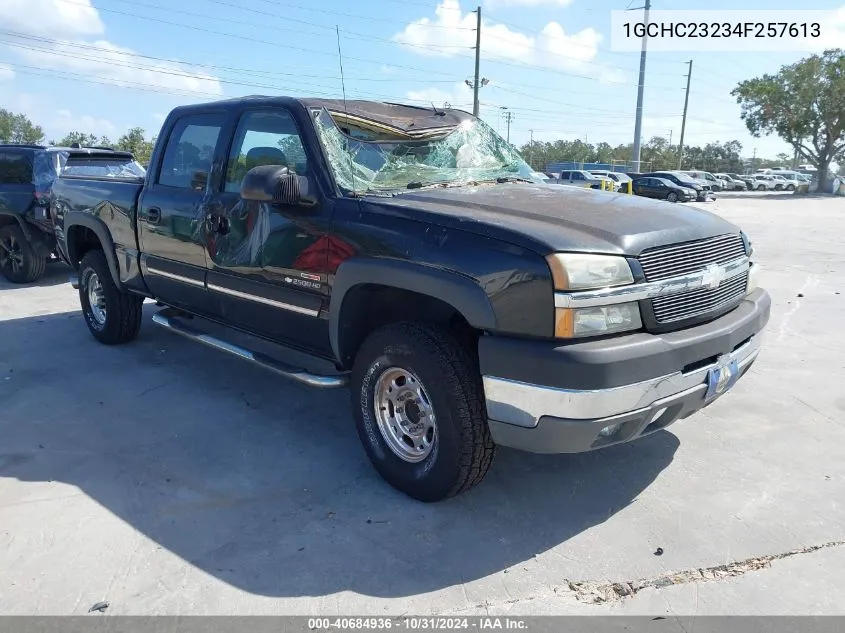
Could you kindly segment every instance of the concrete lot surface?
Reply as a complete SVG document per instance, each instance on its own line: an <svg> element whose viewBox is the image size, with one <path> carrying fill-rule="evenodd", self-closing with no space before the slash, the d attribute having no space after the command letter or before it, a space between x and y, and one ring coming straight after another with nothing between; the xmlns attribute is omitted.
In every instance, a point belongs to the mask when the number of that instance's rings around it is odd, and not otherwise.
<svg viewBox="0 0 845 633"><path fill-rule="evenodd" d="M86 330L64 266L52 265L46 278L33 287L0 287L0 614L84 614L96 601L109 601L108 614L474 614L648 613L655 614L845 614L845 293L845 200L730 193L702 206L740 224L750 234L774 305L763 354L748 375L729 394L701 413L642 441L585 455L539 456L501 449L489 477L472 493L434 506L417 503L388 488L371 468L354 432L347 391L315 392L157 328L147 318L137 342L114 349L97 344Z"/></svg>

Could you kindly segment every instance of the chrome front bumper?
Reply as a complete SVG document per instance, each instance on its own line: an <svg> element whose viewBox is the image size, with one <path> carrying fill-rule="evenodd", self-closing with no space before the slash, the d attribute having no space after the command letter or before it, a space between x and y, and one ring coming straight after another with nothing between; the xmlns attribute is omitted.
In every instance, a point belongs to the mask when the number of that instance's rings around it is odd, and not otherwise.
<svg viewBox="0 0 845 633"><path fill-rule="evenodd" d="M717 361L686 372L679 372L628 385L599 390L569 390L524 383L486 375L483 379L490 430L498 444L533 452L550 453L567 453L582 452L635 439L662 428L706 406L705 398L709 370L731 361L736 361L738 380L756 359L760 351L762 335L758 332L746 342Z"/></svg>

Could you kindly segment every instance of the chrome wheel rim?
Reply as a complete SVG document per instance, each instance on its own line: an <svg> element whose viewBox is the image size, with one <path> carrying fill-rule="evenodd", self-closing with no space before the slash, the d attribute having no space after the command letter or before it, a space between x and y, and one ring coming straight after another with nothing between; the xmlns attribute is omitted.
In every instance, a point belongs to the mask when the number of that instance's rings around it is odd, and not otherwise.
<svg viewBox="0 0 845 633"><path fill-rule="evenodd" d="M93 319L100 325L105 324L107 315L105 304L105 300L103 288L101 281L96 273L92 273L88 279L87 290L89 306Z"/></svg>
<svg viewBox="0 0 845 633"><path fill-rule="evenodd" d="M9 235L0 241L0 268L5 269L9 269L14 273L19 273L23 267L23 254L21 246L18 241L14 236Z"/></svg>
<svg viewBox="0 0 845 633"><path fill-rule="evenodd" d="M374 401L374 413L380 431L384 440L393 453L406 462L416 463L425 459L432 451L437 436L436 419L433 407L423 384L413 373L399 367L391 367L381 374L375 386Z"/></svg>

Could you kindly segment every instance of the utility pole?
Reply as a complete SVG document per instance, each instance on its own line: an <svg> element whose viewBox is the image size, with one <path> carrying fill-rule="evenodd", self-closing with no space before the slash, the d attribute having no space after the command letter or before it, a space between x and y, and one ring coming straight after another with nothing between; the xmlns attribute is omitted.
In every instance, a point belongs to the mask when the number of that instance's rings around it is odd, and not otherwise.
<svg viewBox="0 0 845 633"><path fill-rule="evenodd" d="M530 132L529 153L529 165L533 170L534 168L532 163L533 155L533 128L528 131Z"/></svg>
<svg viewBox="0 0 845 633"><path fill-rule="evenodd" d="M507 134L506 139L509 144L510 128L511 122L513 117L513 113L507 109L504 114L507 127Z"/></svg>
<svg viewBox="0 0 845 633"><path fill-rule="evenodd" d="M688 107L690 89L691 75L693 60L688 61L689 67L687 75L687 80L685 100L683 113L679 147L679 161L678 170L682 169L683 157L683 150L685 129Z"/></svg>
<svg viewBox="0 0 845 633"><path fill-rule="evenodd" d="M643 40L640 63L635 127L633 148L632 167L635 172L640 172L642 122L644 89L647 49L647 29L649 21L649 13L651 6L651 0L645 0L644 11L644 21L646 29L643 36Z"/></svg>
<svg viewBox="0 0 845 633"><path fill-rule="evenodd" d="M479 108L480 54L481 30L481 8L479 5L476 12L477 16L476 36L475 57L475 67L473 87L474 92L473 109L473 115L477 117L479 114Z"/></svg>

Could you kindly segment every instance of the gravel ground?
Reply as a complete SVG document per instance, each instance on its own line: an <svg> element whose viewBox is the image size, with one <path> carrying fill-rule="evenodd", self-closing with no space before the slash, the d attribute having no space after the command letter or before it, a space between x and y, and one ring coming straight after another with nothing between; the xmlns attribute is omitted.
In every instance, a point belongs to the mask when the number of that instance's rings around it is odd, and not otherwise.
<svg viewBox="0 0 845 633"><path fill-rule="evenodd" d="M674 614L845 614L845 386L845 230L845 200L737 193L700 205L740 224L751 235L774 306L761 359L733 391L705 411L637 443L577 456L538 456L502 449L486 482L471 493L435 506L415 503L385 485L369 465L354 431L346 392L314 392L159 329L147 319L137 342L114 349L96 344L86 330L64 266L52 265L46 278L32 288L0 284L0 614L83 614L97 601L109 601L108 614Z"/></svg>

